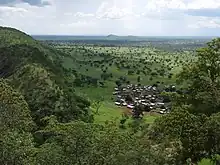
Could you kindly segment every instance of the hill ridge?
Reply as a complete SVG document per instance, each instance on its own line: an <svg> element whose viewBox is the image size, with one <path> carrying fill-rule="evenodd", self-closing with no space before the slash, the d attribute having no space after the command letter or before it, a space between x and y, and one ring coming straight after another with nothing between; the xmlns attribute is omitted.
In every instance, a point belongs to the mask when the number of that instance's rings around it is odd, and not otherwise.
<svg viewBox="0 0 220 165"><path fill-rule="evenodd" d="M74 93L73 78L67 80L67 73L69 74L62 65L62 58L67 55L56 50L35 40L31 37L20 31L13 28L1 27L0 28L0 78L8 79L12 87L18 91L21 92L29 106L32 113L32 117L38 125L42 125L41 121L44 117L54 115L62 122L67 122L74 119L85 119L88 110L89 102L83 98L79 97ZM86 106L81 106L82 102Z"/></svg>

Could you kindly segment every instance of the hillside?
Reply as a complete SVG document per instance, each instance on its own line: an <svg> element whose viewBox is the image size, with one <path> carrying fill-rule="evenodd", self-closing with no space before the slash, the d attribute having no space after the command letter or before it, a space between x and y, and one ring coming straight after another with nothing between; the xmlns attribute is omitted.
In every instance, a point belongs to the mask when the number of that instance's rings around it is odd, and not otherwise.
<svg viewBox="0 0 220 165"><path fill-rule="evenodd" d="M0 27L0 78L8 79L11 86L22 94L29 105L33 119L39 124L45 116L56 115L60 122L66 122L75 119L83 119L87 120L89 102L80 97L76 96L73 92L74 90L72 84L67 82L67 76L65 70L62 66L61 58L67 55L44 45L43 45L29 36L15 29L10 28ZM68 77L68 82L74 81Z"/></svg>

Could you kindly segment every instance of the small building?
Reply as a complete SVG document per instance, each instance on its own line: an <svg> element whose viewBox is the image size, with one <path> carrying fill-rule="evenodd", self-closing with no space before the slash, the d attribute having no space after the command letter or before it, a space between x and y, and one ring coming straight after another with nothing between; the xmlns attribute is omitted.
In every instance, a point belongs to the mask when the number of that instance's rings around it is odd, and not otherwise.
<svg viewBox="0 0 220 165"><path fill-rule="evenodd" d="M159 111L160 114L164 114L165 112L161 110L162 111Z"/></svg>
<svg viewBox="0 0 220 165"><path fill-rule="evenodd" d="M134 106L129 104L128 106L127 104L127 108L132 109L134 108Z"/></svg>
<svg viewBox="0 0 220 165"><path fill-rule="evenodd" d="M119 102L115 102L115 105L120 106L122 104Z"/></svg>
<svg viewBox="0 0 220 165"><path fill-rule="evenodd" d="M127 103L125 102L121 104L124 106L127 106Z"/></svg>
<svg viewBox="0 0 220 165"><path fill-rule="evenodd" d="M129 84L131 85L126 85L121 87L117 87L113 88L116 90L112 94L116 96L115 105L120 106L125 106L128 108L133 110L134 111L136 110L135 106L140 105L143 107L144 107L144 111L154 111L154 109L157 109L157 112L163 114L168 113L169 109L171 109L171 100L167 99L167 100L165 103L166 98L164 96L160 96L160 92L161 93L165 87L163 89L156 86L155 85L151 86L138 86L137 84L135 85ZM172 87L170 86L168 89L169 89ZM126 99L129 98L131 99Z"/></svg>

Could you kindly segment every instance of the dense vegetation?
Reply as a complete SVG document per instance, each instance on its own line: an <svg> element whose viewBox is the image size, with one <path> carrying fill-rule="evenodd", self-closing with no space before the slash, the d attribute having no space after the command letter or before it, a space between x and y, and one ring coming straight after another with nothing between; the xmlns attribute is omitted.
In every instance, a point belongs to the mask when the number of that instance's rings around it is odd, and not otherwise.
<svg viewBox="0 0 220 165"><path fill-rule="evenodd" d="M219 68L220 54L220 39L214 39L205 47L201 49L195 54L193 52L171 53L153 48L125 48L92 46L64 45L50 47L35 40L18 30L1 27L0 32L0 140L0 165L21 165L25 164L38 165L59 165L80 164L115 165L119 164L134 165L179 165L199 162L205 158L215 161L220 153L220 116L219 85L220 72ZM158 117L153 123L149 124L143 119L129 119L128 114L124 114L119 122L114 120L103 123L96 122L96 117L103 102L110 104L111 100L111 90L117 83L139 83L143 84L154 83L163 84L175 83L176 79L180 87L186 89L188 93L166 93L172 100L173 105L171 113ZM81 94L84 89L87 94L87 98Z"/></svg>

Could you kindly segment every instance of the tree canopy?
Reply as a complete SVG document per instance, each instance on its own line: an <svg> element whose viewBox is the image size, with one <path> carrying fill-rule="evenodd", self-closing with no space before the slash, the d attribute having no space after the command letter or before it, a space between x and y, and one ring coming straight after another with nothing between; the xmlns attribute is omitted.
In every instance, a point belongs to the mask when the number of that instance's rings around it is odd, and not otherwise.
<svg viewBox="0 0 220 165"><path fill-rule="evenodd" d="M211 115L212 113L216 113L220 111L220 38L217 38L208 43L206 47L202 48L197 51L197 56L198 60L194 63L191 64L184 67L183 70L178 77L179 78L179 82L183 82L190 94L186 94L183 99L180 100L181 104L185 104L190 105L191 112L196 113L203 113L207 115Z"/></svg>

